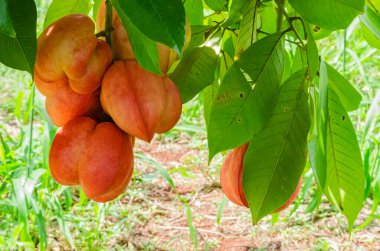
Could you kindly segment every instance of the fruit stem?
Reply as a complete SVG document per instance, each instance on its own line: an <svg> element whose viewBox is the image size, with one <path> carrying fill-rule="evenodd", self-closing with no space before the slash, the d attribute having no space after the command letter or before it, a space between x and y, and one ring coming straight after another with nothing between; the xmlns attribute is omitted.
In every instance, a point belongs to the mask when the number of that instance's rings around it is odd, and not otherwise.
<svg viewBox="0 0 380 251"><path fill-rule="evenodd" d="M106 17L105 32L106 42L108 43L112 50L112 56L114 53L114 47L112 35L113 29L113 24L112 5L111 0L107 0L105 1L106 7Z"/></svg>

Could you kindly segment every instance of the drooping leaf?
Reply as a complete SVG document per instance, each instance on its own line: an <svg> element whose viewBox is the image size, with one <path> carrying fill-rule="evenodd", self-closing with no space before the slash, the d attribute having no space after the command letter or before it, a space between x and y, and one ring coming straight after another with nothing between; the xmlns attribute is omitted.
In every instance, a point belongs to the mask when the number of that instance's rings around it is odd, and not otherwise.
<svg viewBox="0 0 380 251"><path fill-rule="evenodd" d="M341 210L348 220L349 229L351 229L358 215L363 203L364 197L364 190L365 186L364 171L360 150L353 125L345 109L338 96L331 87L328 91L328 120L326 149L327 161L327 170L325 192L331 203Z"/></svg>
<svg viewBox="0 0 380 251"><path fill-rule="evenodd" d="M288 200L295 190L298 184L306 163L307 153L307 140L310 124L310 119L308 102L309 70L300 70L294 74L282 85L276 106L270 118L261 131L253 137L244 158L244 165L243 184L244 190L251 212L253 223L255 224L262 218L282 206Z"/></svg>
<svg viewBox="0 0 380 251"><path fill-rule="evenodd" d="M185 10L181 0L131 0L127 1L117 0L112 0L113 5L117 4L137 29L147 37L152 40L162 43L174 49L181 56L185 40L186 19Z"/></svg>
<svg viewBox="0 0 380 251"><path fill-rule="evenodd" d="M292 59L293 60L292 65L292 73L294 73L304 68L308 67L308 63L307 54L305 50L300 47L297 47L295 51L295 53Z"/></svg>
<svg viewBox="0 0 380 251"><path fill-rule="evenodd" d="M368 28L363 22L360 22L360 23L362 34L365 40L366 40L368 44L374 48L380 49L380 39L369 29Z"/></svg>
<svg viewBox="0 0 380 251"><path fill-rule="evenodd" d="M364 14L360 16L360 19L363 24L379 39L380 39L380 15L378 14L370 8L366 6L365 5L365 10Z"/></svg>
<svg viewBox="0 0 380 251"><path fill-rule="evenodd" d="M93 9L92 13L93 19L96 23L98 11L102 2L104 1L102 0L93 0L94 4L93 2Z"/></svg>
<svg viewBox="0 0 380 251"><path fill-rule="evenodd" d="M210 127L209 126L210 117L213 101L215 97L217 94L218 89L218 85L215 83L213 84L208 86L203 90L204 106L204 116L206 124L206 128Z"/></svg>
<svg viewBox="0 0 380 251"><path fill-rule="evenodd" d="M250 2L250 0L231 0L230 2L229 0L228 15L229 15L227 19L223 24L223 26L227 26L235 23L240 20L241 16L244 14L247 7Z"/></svg>
<svg viewBox="0 0 380 251"><path fill-rule="evenodd" d="M253 20L257 18L257 14L258 4L257 0L252 0L249 4L245 10L243 16L243 18L241 22L238 35L238 39L236 49L236 55L238 56L243 52L251 45L256 41L256 33L254 32L256 28L257 24L257 23Z"/></svg>
<svg viewBox="0 0 380 251"><path fill-rule="evenodd" d="M328 36L333 32L331 31L313 24L309 24L312 34L315 40L323 39L324 38Z"/></svg>
<svg viewBox="0 0 380 251"><path fill-rule="evenodd" d="M44 25L43 26L45 30L50 24L51 24L57 20L67 15L72 14L81 14L88 15L91 9L92 5L90 0L64 0L66 1L58 0L53 0L49 7L45 17Z"/></svg>
<svg viewBox="0 0 380 251"><path fill-rule="evenodd" d="M380 12L380 0L368 0L366 1L368 5L368 6L375 10L376 12Z"/></svg>
<svg viewBox="0 0 380 251"><path fill-rule="evenodd" d="M207 5L208 6L213 10L218 12L221 11L226 11L227 9L227 0L204 0Z"/></svg>
<svg viewBox="0 0 380 251"><path fill-rule="evenodd" d="M35 2L32 0L17 0L7 1L1 0L3 7L6 5L8 6L4 9L8 11L7 23L11 22L13 29L7 27L7 34L0 32L0 61L7 66L23 71L27 71L33 75L33 72L36 54L37 45L36 30L36 22L37 14ZM14 35L11 37L7 35L10 33Z"/></svg>
<svg viewBox="0 0 380 251"><path fill-rule="evenodd" d="M187 49L186 48L185 54L195 48L202 45L205 41L205 35L209 30L212 26L206 25L195 25L191 26L191 31L192 35L191 36L190 42Z"/></svg>
<svg viewBox="0 0 380 251"><path fill-rule="evenodd" d="M319 185L323 190L326 182L326 140L327 132L328 96L328 75L326 65L323 60L320 65L319 76L319 80L318 91L314 93L316 95L315 99L316 103L315 110L316 110L315 119L316 123L315 130L312 141L308 145L309 153L309 157L314 174Z"/></svg>
<svg viewBox="0 0 380 251"><path fill-rule="evenodd" d="M224 78L213 103L210 118L210 123L208 128L209 158L211 160L213 156L219 152L233 148L243 144L251 139L263 126L271 114L278 96L278 92L282 77L283 69L283 60L282 33L276 33L256 42L242 54L238 60L230 67Z"/></svg>
<svg viewBox="0 0 380 251"><path fill-rule="evenodd" d="M153 41L148 38L138 29L136 27L129 19L124 12L120 5L118 1L114 1L114 7L128 34L133 52L136 59L141 67L150 72L160 75L162 74L160 68L158 51L157 47L157 43Z"/></svg>
<svg viewBox="0 0 380 251"><path fill-rule="evenodd" d="M365 0L289 0L289 2L297 12L301 14L307 21L311 23L330 30L335 30L347 28L354 18L364 11Z"/></svg>
<svg viewBox="0 0 380 251"><path fill-rule="evenodd" d="M186 0L184 4L186 14L189 20L191 25L203 25L203 20L204 16L203 9L203 4L202 0Z"/></svg>
<svg viewBox="0 0 380 251"><path fill-rule="evenodd" d="M259 6L259 10L257 14L258 16L256 23L257 21L257 27L259 27L260 31L257 35L258 39L262 38L268 34L271 34L276 32L277 30L277 26L276 22L273 21L277 19L277 11L274 2L270 1L265 3L261 3Z"/></svg>
<svg viewBox="0 0 380 251"><path fill-rule="evenodd" d="M360 18L363 35L367 42L372 46L376 48L380 48L380 15L367 6L366 5L364 15L361 15Z"/></svg>
<svg viewBox="0 0 380 251"><path fill-rule="evenodd" d="M310 69L310 75L312 79L315 77L319 68L319 54L316 42L315 41L309 26L307 25L306 24L307 39L306 50L308 65Z"/></svg>
<svg viewBox="0 0 380 251"><path fill-rule="evenodd" d="M181 95L182 101L184 104L190 100L194 97L203 89L207 86L213 83L215 76L215 71L217 64L218 57L213 49L209 47L199 47L186 54L170 77L176 84Z"/></svg>
<svg viewBox="0 0 380 251"><path fill-rule="evenodd" d="M346 110L348 111L352 111L357 109L362 99L361 95L355 87L349 83L347 79L334 69L333 67L326 63L327 73L328 71L329 83L330 86L338 96Z"/></svg>
<svg viewBox="0 0 380 251"><path fill-rule="evenodd" d="M10 37L15 37L16 35L16 31L14 30L12 22L9 16L8 9L7 0L0 0L0 33Z"/></svg>

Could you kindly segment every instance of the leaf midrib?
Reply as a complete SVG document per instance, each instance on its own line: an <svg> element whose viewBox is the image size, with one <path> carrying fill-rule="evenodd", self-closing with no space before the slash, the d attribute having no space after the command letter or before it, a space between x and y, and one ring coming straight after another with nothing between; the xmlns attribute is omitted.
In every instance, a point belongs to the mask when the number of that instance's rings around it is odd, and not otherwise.
<svg viewBox="0 0 380 251"><path fill-rule="evenodd" d="M307 76L308 72L307 70L305 73L301 87L299 89L297 96L296 103L292 117L290 121L289 122L288 129L287 127L285 138L282 145L281 146L278 157L276 161L275 167L270 178L270 180L269 184L273 183L272 182L272 180L276 171L284 149L285 143L287 142L291 126L292 125L295 118L296 113L299 103L300 99L301 101L303 90L304 90L304 86L306 82L305 80ZM269 191L270 185L267 187L266 193L265 191L261 204L260 202L260 206L258 211L258 215L262 209L263 205L264 200L265 201Z"/></svg>

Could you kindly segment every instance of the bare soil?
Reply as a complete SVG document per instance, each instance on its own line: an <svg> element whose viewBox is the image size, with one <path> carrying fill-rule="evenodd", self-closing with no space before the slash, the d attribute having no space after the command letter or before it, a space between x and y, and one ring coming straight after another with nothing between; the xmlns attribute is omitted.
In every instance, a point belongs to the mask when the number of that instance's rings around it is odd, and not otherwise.
<svg viewBox="0 0 380 251"><path fill-rule="evenodd" d="M127 195L122 201L130 206L138 203L141 208L146 210L144 219L132 227L133 230L122 239L115 241L120 244L128 243L128 246L140 250L150 249L155 250L268 250L380 250L380 220L375 220L364 230L354 232L350 239L344 217L336 213L328 203L323 203L317 212L305 214L306 205L302 205L286 222L284 218L289 215L290 209L282 212L277 223L272 225L270 216L265 218L258 225L253 226L250 217L249 210L235 205L230 202L224 208L220 224L217 224L217 213L223 197L216 171L213 178L205 172L207 168L207 154L196 147L185 148L178 142L167 142L155 141L150 145L139 142L136 147L147 156L155 159L169 170L183 167L187 164L191 169L191 179L176 172L171 175L177 187L176 193L162 177L150 182L130 185L130 189L144 189L144 197L131 199ZM178 198L178 193L182 197L188 199L192 214L192 221L198 235L197 240L191 239L185 206ZM136 168L141 171L141 175L148 174L156 169L140 163ZM365 207L356 223L361 224L367 217L369 213L369 207ZM147 242L155 244L149 246ZM194 165L194 159L198 159Z"/></svg>

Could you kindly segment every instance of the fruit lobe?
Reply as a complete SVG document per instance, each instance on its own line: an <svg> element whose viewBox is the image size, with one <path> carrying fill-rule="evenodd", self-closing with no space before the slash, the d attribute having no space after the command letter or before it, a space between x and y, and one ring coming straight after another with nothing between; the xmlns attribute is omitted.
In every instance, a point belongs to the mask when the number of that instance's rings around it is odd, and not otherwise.
<svg viewBox="0 0 380 251"><path fill-rule="evenodd" d="M125 133L112 123L107 122L99 123L92 119L87 117L80 117L71 121L61 128L58 131L50 149L49 162L50 168L52 175L57 182L63 185L81 185L86 196L98 202L104 202L109 201L115 198L124 191L130 180L133 172L133 162L132 139Z"/></svg>
<svg viewBox="0 0 380 251"><path fill-rule="evenodd" d="M37 89L44 95L46 96L45 107L48 114L53 124L57 126L62 126L77 117L84 116L89 116L95 118L101 111L100 98L99 100L100 91L98 90L92 93L84 95L74 92L70 87L66 78L62 80L54 83L48 83L41 80L37 80L38 76L35 76L36 84Z"/></svg>
<svg viewBox="0 0 380 251"><path fill-rule="evenodd" d="M36 81L40 80L49 83L60 82L67 78L70 88L74 91L80 94L89 94L95 91L100 85L104 73L112 61L112 51L105 41L98 40L94 34L95 26L93 22L88 16L79 14L72 14L64 17L58 20L45 29L38 39L36 61L34 72L35 76L37 76Z"/></svg>
<svg viewBox="0 0 380 251"><path fill-rule="evenodd" d="M135 60L123 60L121 61L116 61L109 69L104 77L102 84L101 101L103 108L113 119L120 128L129 134L145 141L150 142L155 133L163 133L171 129L176 124L180 117L182 109L182 104L180 95L176 86L167 76L160 77L141 68Z"/></svg>

